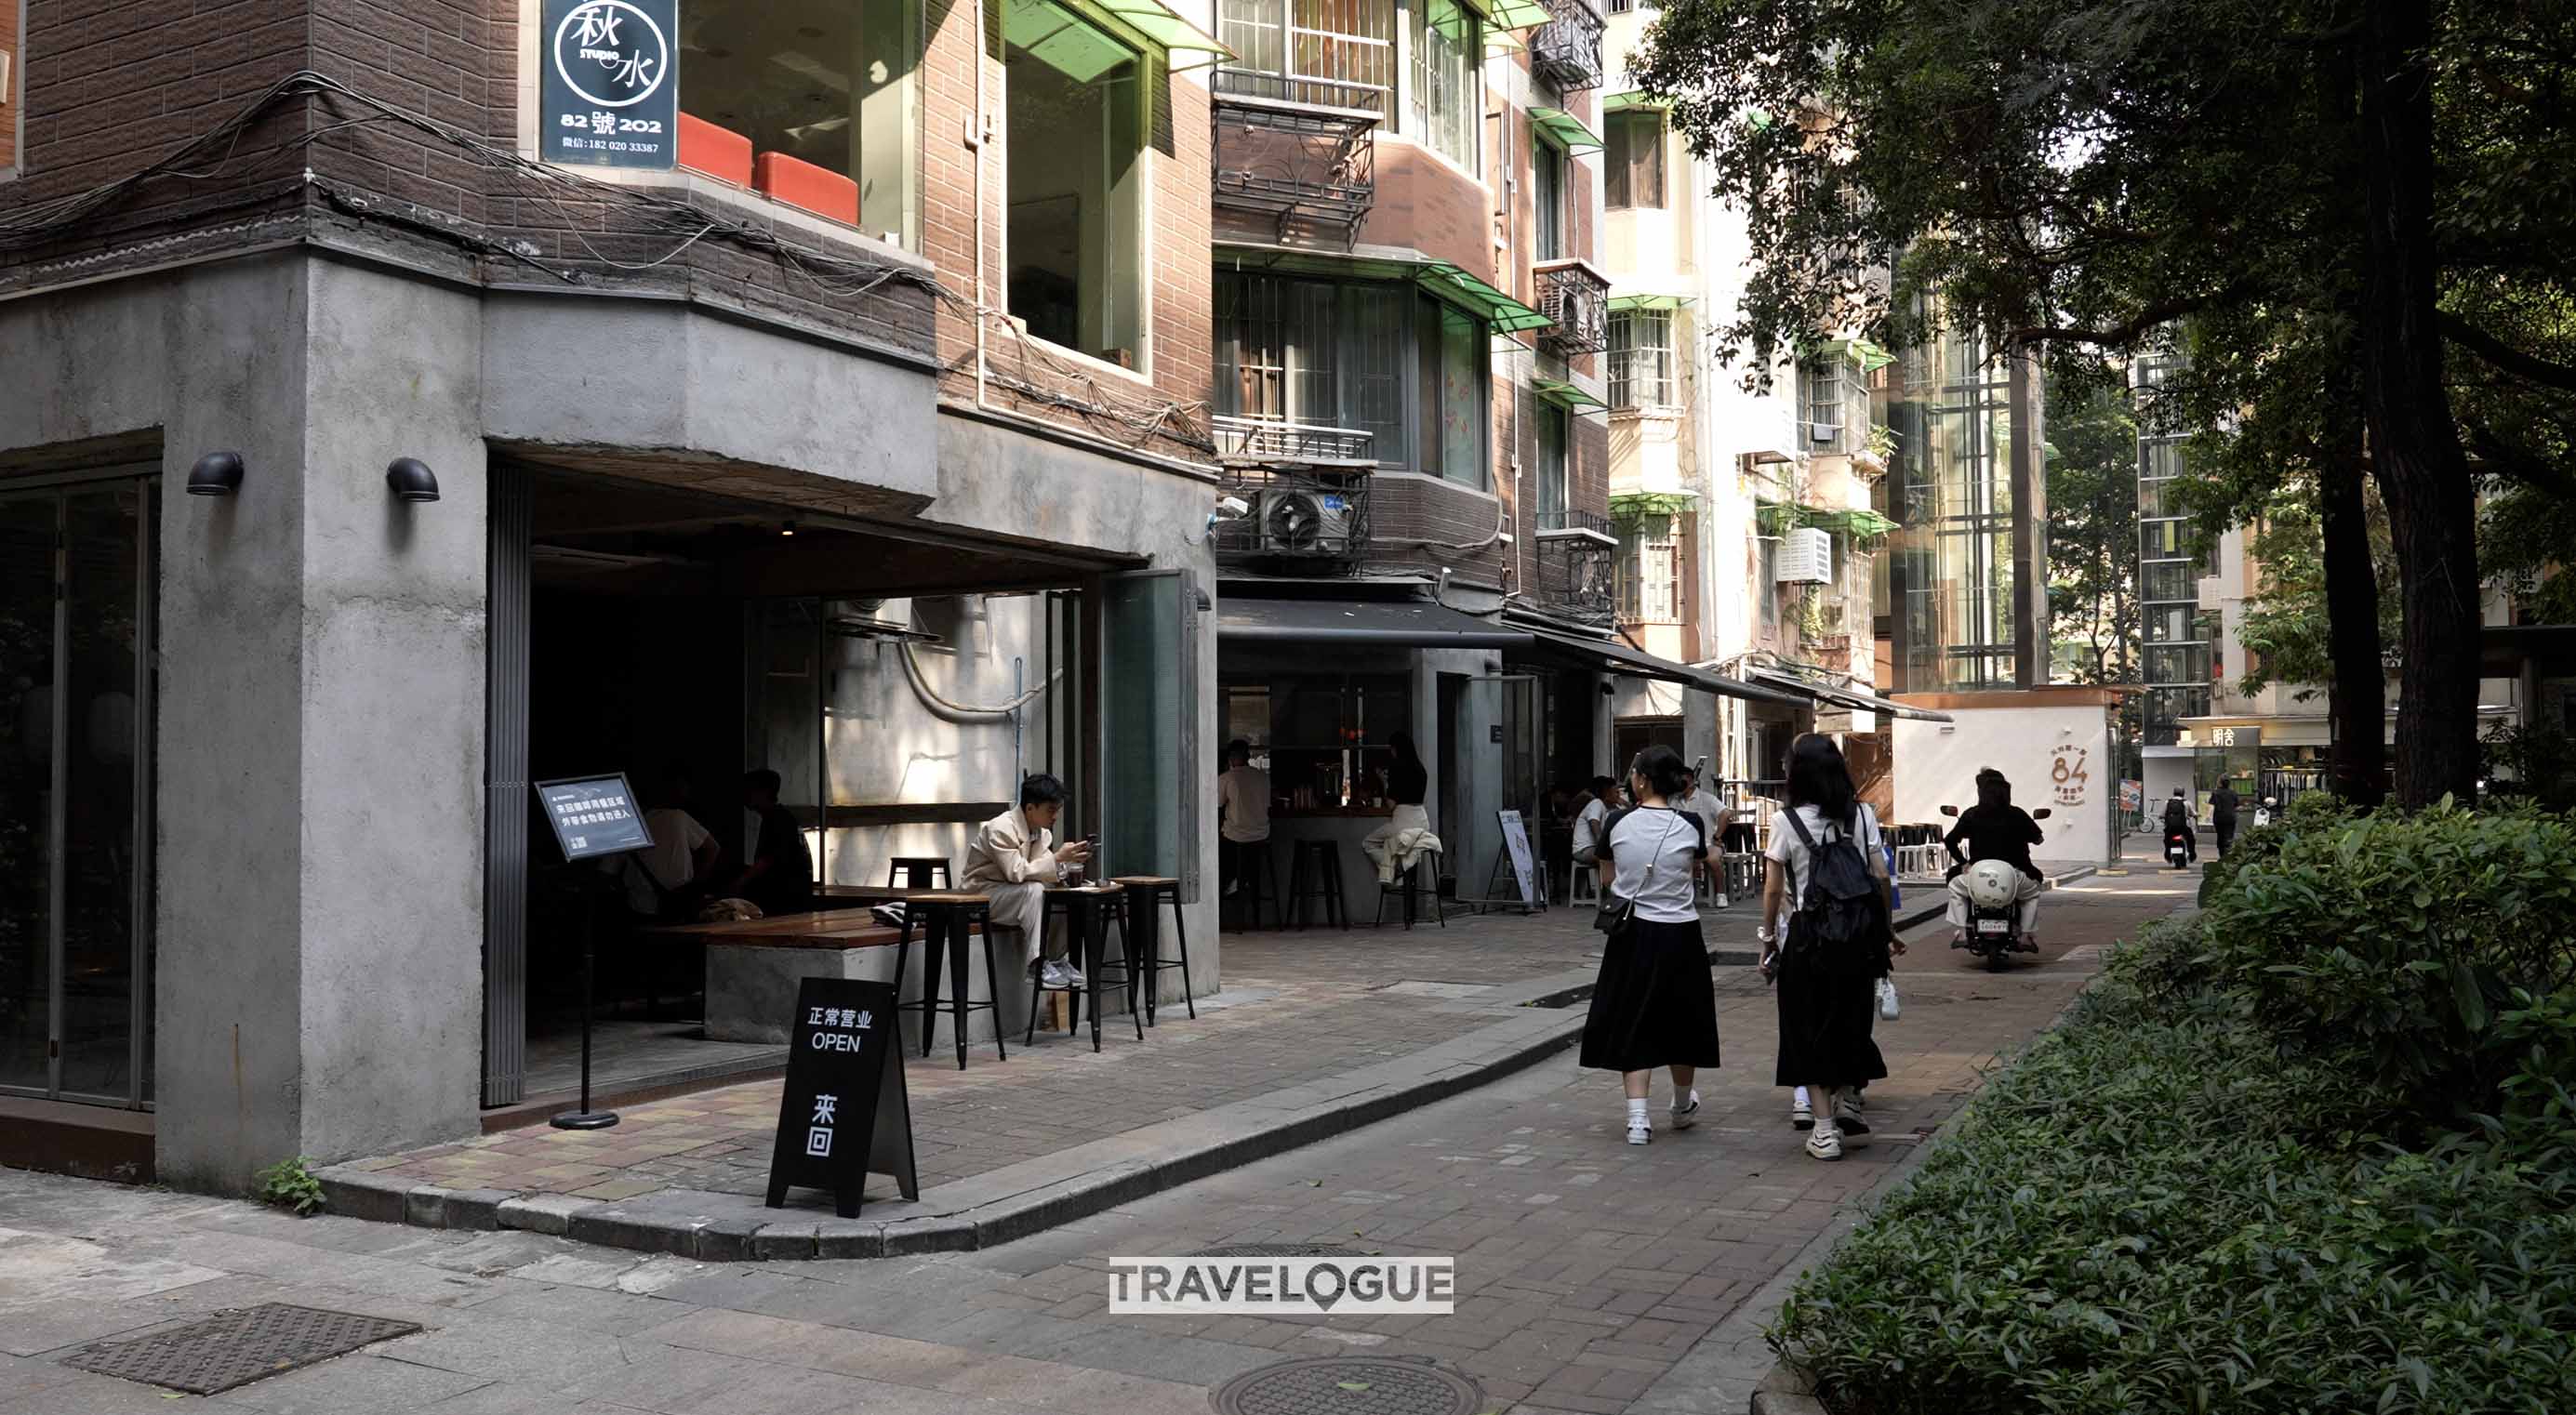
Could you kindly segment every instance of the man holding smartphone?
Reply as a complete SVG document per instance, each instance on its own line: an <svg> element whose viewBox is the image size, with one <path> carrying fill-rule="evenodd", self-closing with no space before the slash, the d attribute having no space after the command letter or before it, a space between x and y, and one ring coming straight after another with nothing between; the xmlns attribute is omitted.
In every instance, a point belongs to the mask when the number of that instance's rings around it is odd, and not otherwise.
<svg viewBox="0 0 2576 1415"><path fill-rule="evenodd" d="M1045 887L1077 877L1093 851L1089 841L1075 841L1055 848L1051 830L1061 816L1066 790L1058 779L1042 772L1023 780L1019 805L980 825L969 845L960 887L988 895L990 926L1017 931L1023 941L1027 966L1045 988L1082 987L1085 981L1076 963L1065 957L1065 941L1044 936Z"/></svg>

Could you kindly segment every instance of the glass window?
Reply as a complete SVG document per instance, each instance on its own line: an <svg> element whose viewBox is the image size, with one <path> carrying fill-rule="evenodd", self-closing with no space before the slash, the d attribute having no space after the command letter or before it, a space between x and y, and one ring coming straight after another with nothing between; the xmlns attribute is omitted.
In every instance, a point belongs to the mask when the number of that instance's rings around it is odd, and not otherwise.
<svg viewBox="0 0 2576 1415"><path fill-rule="evenodd" d="M1800 373L1805 421L1805 441L1811 450L1837 452L1844 448L1845 410L1848 393L1847 366L1838 360L1823 360L1801 365Z"/></svg>
<svg viewBox="0 0 2576 1415"><path fill-rule="evenodd" d="M1617 594L1619 619L1629 623L1680 623L1682 616L1681 546L1675 521L1633 521L1621 525Z"/></svg>
<svg viewBox="0 0 2576 1415"><path fill-rule="evenodd" d="M1569 502L1569 411L1553 402L1539 401L1537 405L1536 427L1538 452L1536 469L1538 525L1539 529L1562 529Z"/></svg>
<svg viewBox="0 0 2576 1415"><path fill-rule="evenodd" d="M863 4L858 0L789 0L785 3L752 3L748 0L693 0L686 12L679 94L682 111L749 138L757 151L780 153L849 177L859 188L859 224L871 232L893 232L908 244L918 245L917 199L919 7L911 4Z"/></svg>
<svg viewBox="0 0 2576 1415"><path fill-rule="evenodd" d="M1673 374L1671 310L1612 310L1608 323L1610 403L1616 408L1673 405L1676 401Z"/></svg>
<svg viewBox="0 0 2576 1415"><path fill-rule="evenodd" d="M1439 472L1483 486L1484 385L1487 375L1482 324L1470 316L1422 296L1410 285L1385 282L1341 282L1219 270L1215 280L1216 411L1225 415L1368 432L1372 454L1384 465Z"/></svg>
<svg viewBox="0 0 2576 1415"><path fill-rule="evenodd" d="M1008 309L1038 338L1132 369L1143 367L1143 324L1139 253L1145 245L1141 211L1145 176L1141 84L1145 66L1136 50L1047 0L1015 0L1005 6L1008 184Z"/></svg>
<svg viewBox="0 0 2576 1415"><path fill-rule="evenodd" d="M1534 214L1534 258L1542 261L1562 258L1565 254L1564 229L1567 156L1564 151L1547 142L1532 143L1533 174L1532 195Z"/></svg>
<svg viewBox="0 0 2576 1415"><path fill-rule="evenodd" d="M1413 0L1411 30L1413 81L1410 110L1413 133L1433 149L1473 171L1477 169L1482 122L1480 25L1475 15L1456 0Z"/></svg>
<svg viewBox="0 0 2576 1415"><path fill-rule="evenodd" d="M1421 426L1416 449L1422 460L1420 469L1462 484L1479 487L1485 486L1484 431L1485 340L1481 324L1469 315L1428 296L1420 296L1417 345L1420 362Z"/></svg>
<svg viewBox="0 0 2576 1415"><path fill-rule="evenodd" d="M2186 531L2186 522L2179 520L2156 520L2141 523L2142 555L2147 558L2181 558L2197 549Z"/></svg>
<svg viewBox="0 0 2576 1415"><path fill-rule="evenodd" d="M2200 571L2196 564L2186 561L2165 561L2142 564L2140 598L2145 601L2196 601Z"/></svg>
<svg viewBox="0 0 2576 1415"><path fill-rule="evenodd" d="M1665 204L1664 177L1664 114L1656 108L1629 109L1609 116L1604 137L1605 205L1610 208L1662 208Z"/></svg>
<svg viewBox="0 0 2576 1415"><path fill-rule="evenodd" d="M1226 67L1221 90L1327 106L1363 108L1383 113L1395 78L1395 0L1219 0L1217 37L1235 51L1236 59Z"/></svg>

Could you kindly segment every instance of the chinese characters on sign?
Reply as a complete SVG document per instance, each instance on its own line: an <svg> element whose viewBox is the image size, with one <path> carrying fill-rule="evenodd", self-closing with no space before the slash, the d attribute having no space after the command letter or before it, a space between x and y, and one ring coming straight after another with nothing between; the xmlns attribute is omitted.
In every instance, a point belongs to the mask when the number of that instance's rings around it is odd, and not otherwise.
<svg viewBox="0 0 2576 1415"><path fill-rule="evenodd" d="M576 861L649 848L653 841L622 774L601 777L559 780L535 783L540 803L567 861Z"/></svg>
<svg viewBox="0 0 2576 1415"><path fill-rule="evenodd" d="M664 169L675 167L678 125L676 61L677 0L547 0L544 9L545 60L542 69L539 123L542 155L550 162Z"/></svg>
<svg viewBox="0 0 2576 1415"><path fill-rule="evenodd" d="M2089 779L2089 747L2062 744L2053 751L2050 774L2055 803L2062 806L2079 806L2085 801Z"/></svg>
<svg viewBox="0 0 2576 1415"><path fill-rule="evenodd" d="M918 1190L896 1027L876 1019L896 1017L894 989L890 984L811 976L801 979L789 1037L790 1051L766 1197L769 1207L782 1207L791 1186L831 1190L840 1217L856 1217L868 1173L892 1175L905 1198L917 1198Z"/></svg>

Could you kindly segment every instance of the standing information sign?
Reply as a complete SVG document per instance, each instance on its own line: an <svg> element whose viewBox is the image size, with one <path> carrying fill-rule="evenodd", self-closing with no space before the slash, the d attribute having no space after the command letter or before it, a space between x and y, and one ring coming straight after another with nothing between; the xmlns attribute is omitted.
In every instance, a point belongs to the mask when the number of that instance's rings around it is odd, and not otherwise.
<svg viewBox="0 0 2576 1415"><path fill-rule="evenodd" d="M534 785L541 806L568 864L648 849L655 843L622 773L539 782ZM549 1123L560 1129L605 1129L619 1123L616 1112L594 1110L591 1102L592 1016L594 1001L596 888L604 878L589 870L573 871L572 881L580 897L583 962L583 996L580 1099L578 1109L555 1116Z"/></svg>
<svg viewBox="0 0 2576 1415"><path fill-rule="evenodd" d="M541 154L547 162L665 170L675 168L678 136L678 0L545 0L539 44L541 75L539 121Z"/></svg>
<svg viewBox="0 0 2576 1415"><path fill-rule="evenodd" d="M809 976L801 980L766 1198L767 1207L782 1208L790 1186L832 1190L839 1217L858 1217L866 1174L873 1172L894 1176L904 1199L917 1200L919 1191L902 1065L898 1056L897 991L892 983Z"/></svg>
<svg viewBox="0 0 2576 1415"><path fill-rule="evenodd" d="M1486 891L1490 897L1507 861L1517 890L1519 906L1526 912L1544 911L1548 902L1539 881L1534 855L1523 817L1518 810L1505 809L1496 812L1503 840Z"/></svg>

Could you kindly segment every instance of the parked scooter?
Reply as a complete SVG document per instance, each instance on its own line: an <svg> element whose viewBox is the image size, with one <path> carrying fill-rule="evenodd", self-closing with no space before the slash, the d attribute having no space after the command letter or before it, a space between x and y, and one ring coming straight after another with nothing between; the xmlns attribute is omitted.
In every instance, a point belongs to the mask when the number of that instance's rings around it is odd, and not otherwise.
<svg viewBox="0 0 2576 1415"><path fill-rule="evenodd" d="M2264 828L2272 823L2277 805L2277 797L2265 796L2252 814L2254 828Z"/></svg>
<svg viewBox="0 0 2576 1415"><path fill-rule="evenodd" d="M1952 865L1944 878L1957 880L1964 872L1968 898L1967 927L1963 936L1952 944L1983 960L1990 971L2004 971L2015 951L2036 951L2035 945L2024 943L2020 920L2019 890L2022 873L2004 861L1992 859ZM1960 808L1945 805L1939 808L1943 816L1958 817ZM2046 820L2052 812L2045 808L2030 812L2034 820Z"/></svg>

